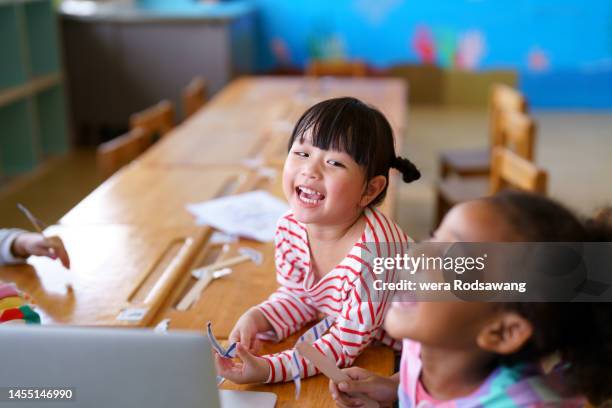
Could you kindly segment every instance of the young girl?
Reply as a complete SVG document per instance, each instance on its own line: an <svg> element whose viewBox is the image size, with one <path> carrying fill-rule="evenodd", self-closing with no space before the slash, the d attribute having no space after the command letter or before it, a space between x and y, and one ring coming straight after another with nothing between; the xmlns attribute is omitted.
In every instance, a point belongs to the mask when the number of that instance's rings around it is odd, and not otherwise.
<svg viewBox="0 0 612 408"><path fill-rule="evenodd" d="M407 183L420 178L420 173L409 160L395 156L392 130L386 118L378 111L353 98L346 97L324 101L308 109L297 123L289 142L289 151L283 171L283 189L291 209L278 221L275 243L277 277L280 287L268 300L246 312L238 321L230 335L230 342L238 341L237 354L242 364L217 356L218 374L236 383L273 382L296 380L316 374L316 368L291 350L260 357L251 354L257 334L272 332L277 339L286 338L323 314L326 318L322 321L323 333L313 329L309 333L317 349L335 360L338 366L349 366L370 342L377 340L392 346L400 346L387 336L381 327L388 302L371 299L363 275L372 273L370 266L362 260L362 251L367 250L366 243L374 243L378 250L389 256L405 251L408 239L398 226L374 208L385 197L390 167L397 168Z"/></svg>
<svg viewBox="0 0 612 408"><path fill-rule="evenodd" d="M362 407L362 402L346 393L365 393L380 402L382 406L392 404L399 397L400 407L574 407L584 406L584 400L572 396L577 394L585 396L593 403L600 403L612 396L612 308L610 303L506 303L460 302L428 302L408 304L398 302L391 305L385 320L385 328L392 337L404 340L400 372L391 378L381 377L356 367L345 370L354 381L329 385L332 396L340 407ZM582 223L563 207L544 197L518 192L505 192L494 196L456 206L444 219L432 240L443 242L501 242L506 241L539 242L612 241L612 228L598 220ZM539 368L538 361L559 352L561 364L547 376Z"/></svg>

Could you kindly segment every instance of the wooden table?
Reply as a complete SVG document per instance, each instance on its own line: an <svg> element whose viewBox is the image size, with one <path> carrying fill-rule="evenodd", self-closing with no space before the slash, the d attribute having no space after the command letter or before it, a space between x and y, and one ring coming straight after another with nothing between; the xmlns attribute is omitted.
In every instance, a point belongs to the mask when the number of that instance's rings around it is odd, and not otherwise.
<svg viewBox="0 0 612 408"><path fill-rule="evenodd" d="M192 217L185 209L186 204L255 189L264 189L282 198L281 177L288 138L294 123L307 107L325 98L344 95L356 96L380 108L389 118L396 132L403 130L405 110L405 89L402 81L391 79L338 79L270 78L242 78L232 83L199 112L171 132L140 158L111 177L62 218L59 225L50 227L46 233L61 236L71 256L73 269L68 273L56 262L42 258L31 258L27 265L0 268L0 279L15 282L36 301L45 323L84 325L152 326L166 318L170 319L170 330L183 329L202 331L209 320L213 322L216 335L225 340L236 320L249 308L267 298L275 289L273 245L245 240L229 245L226 253L209 241L211 229L196 226ZM231 275L212 282L188 310L178 311L175 306L196 282L190 272L193 268L236 253L240 246L248 246L263 253L263 264L245 263L235 266ZM301 400L295 402L293 384L242 386L224 384L225 388L264 390L278 393L279 407L300 406L333 407L324 376L304 380ZM356 364L384 375L393 373L393 352L388 348L370 347L360 356ZM148 311L142 321L125 322L116 320L122 310L140 308ZM393 215L396 180L396 175L390 181L390 190L381 210ZM292 347L295 337L276 345L268 344L263 352L272 352ZM72 291L67 289L66 282L71 282Z"/></svg>
<svg viewBox="0 0 612 408"><path fill-rule="evenodd" d="M125 224L139 226L194 226L194 217L185 209L186 204L204 201L224 195L235 193L251 174L250 169L238 166L222 166L180 167L150 166L137 162L125 167L97 188L59 220L61 224L72 225L101 224Z"/></svg>
<svg viewBox="0 0 612 408"><path fill-rule="evenodd" d="M406 108L406 88L402 79L360 79L330 78L318 79L298 77L245 77L231 83L200 112L179 126L147 152L142 160L148 164L205 165L224 163L239 163L246 159L256 159L265 147L267 134L272 131L284 130L287 137L300 115L310 106L327 98L343 96L354 96L380 109L387 117L396 133L404 131Z"/></svg>
<svg viewBox="0 0 612 408"><path fill-rule="evenodd" d="M295 400L295 388L292 382L287 383L267 385L266 384L254 385L238 385L228 382L222 384L223 389L272 392L276 393L278 397L277 408L302 407L336 407L328 390L328 379L322 374L302 380L301 399ZM366 368L378 374L388 376L394 372L394 353L390 348L382 346L369 346L356 360L354 365ZM286 349L294 344L298 336L296 335L279 344L273 345L266 344L261 352L268 353L278 352Z"/></svg>
<svg viewBox="0 0 612 408"><path fill-rule="evenodd" d="M61 236L71 257L71 271L65 270L59 262L40 257L31 257L26 265L0 267L0 280L14 282L34 299L44 324L108 325L117 326L124 324L116 320L121 309L130 306L130 298L136 305L144 296L137 291L148 276L154 277L160 274L188 237L196 238L202 228L190 227L148 227L129 225L62 225L49 227L45 233ZM67 288L67 282L72 286L72 291ZM146 284L142 291L151 286Z"/></svg>

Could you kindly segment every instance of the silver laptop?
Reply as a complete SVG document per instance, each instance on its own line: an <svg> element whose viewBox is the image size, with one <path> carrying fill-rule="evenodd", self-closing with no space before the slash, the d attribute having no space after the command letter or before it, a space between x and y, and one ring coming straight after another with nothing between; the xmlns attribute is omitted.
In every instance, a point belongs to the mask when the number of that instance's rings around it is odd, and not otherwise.
<svg viewBox="0 0 612 408"><path fill-rule="evenodd" d="M193 408L209 408L274 407L277 395L270 393L231 391L217 391L212 355L207 338L200 334L184 332L180 333L158 334L150 330L128 329L21 326L2 325L0 329L0 407L40 407L43 401L54 401L50 406L57 408L121 407L166 408L170 407Z"/></svg>

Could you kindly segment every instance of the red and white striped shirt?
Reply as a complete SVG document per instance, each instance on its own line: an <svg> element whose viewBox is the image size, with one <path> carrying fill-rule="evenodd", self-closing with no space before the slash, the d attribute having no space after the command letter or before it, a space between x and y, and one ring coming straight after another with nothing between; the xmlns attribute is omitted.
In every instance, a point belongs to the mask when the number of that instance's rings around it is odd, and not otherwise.
<svg viewBox="0 0 612 408"><path fill-rule="evenodd" d="M374 250L379 257L393 257L397 254L403 255L407 249L409 238L397 225L376 209L366 208L364 212L366 223L362 237L338 265L317 282L310 264L310 252L306 227L295 219L291 210L278 221L275 242L275 258L279 288L264 302L257 306L272 326L278 338L283 339L302 328L306 324L318 319L320 313L333 317L335 321L327 333L313 343L314 347L324 354L334 359L339 367L349 367L360 353L374 340L401 350L401 342L397 342L388 336L381 327L390 299L386 294L381 300L372 297L372 280L374 276L372 266L362 257L363 251ZM291 349L279 353L263 356L270 363L271 373L267 382L282 382L291 380ZM300 374L302 378L317 374L318 370L308 361L301 357Z"/></svg>

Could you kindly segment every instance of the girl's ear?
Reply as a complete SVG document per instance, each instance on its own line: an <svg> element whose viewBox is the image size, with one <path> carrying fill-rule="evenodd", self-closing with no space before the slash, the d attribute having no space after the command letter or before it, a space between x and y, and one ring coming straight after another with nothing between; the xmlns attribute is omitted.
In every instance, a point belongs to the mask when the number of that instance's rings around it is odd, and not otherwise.
<svg viewBox="0 0 612 408"><path fill-rule="evenodd" d="M504 312L483 328L477 336L476 340L477 344L481 349L495 353L505 355L514 353L520 350L531 337L533 333L533 326L529 321L520 315L514 312Z"/></svg>
<svg viewBox="0 0 612 408"><path fill-rule="evenodd" d="M378 175L373 178L368 182L363 195L360 202L360 206L365 207L371 203L384 189L387 183L386 177L382 175Z"/></svg>

